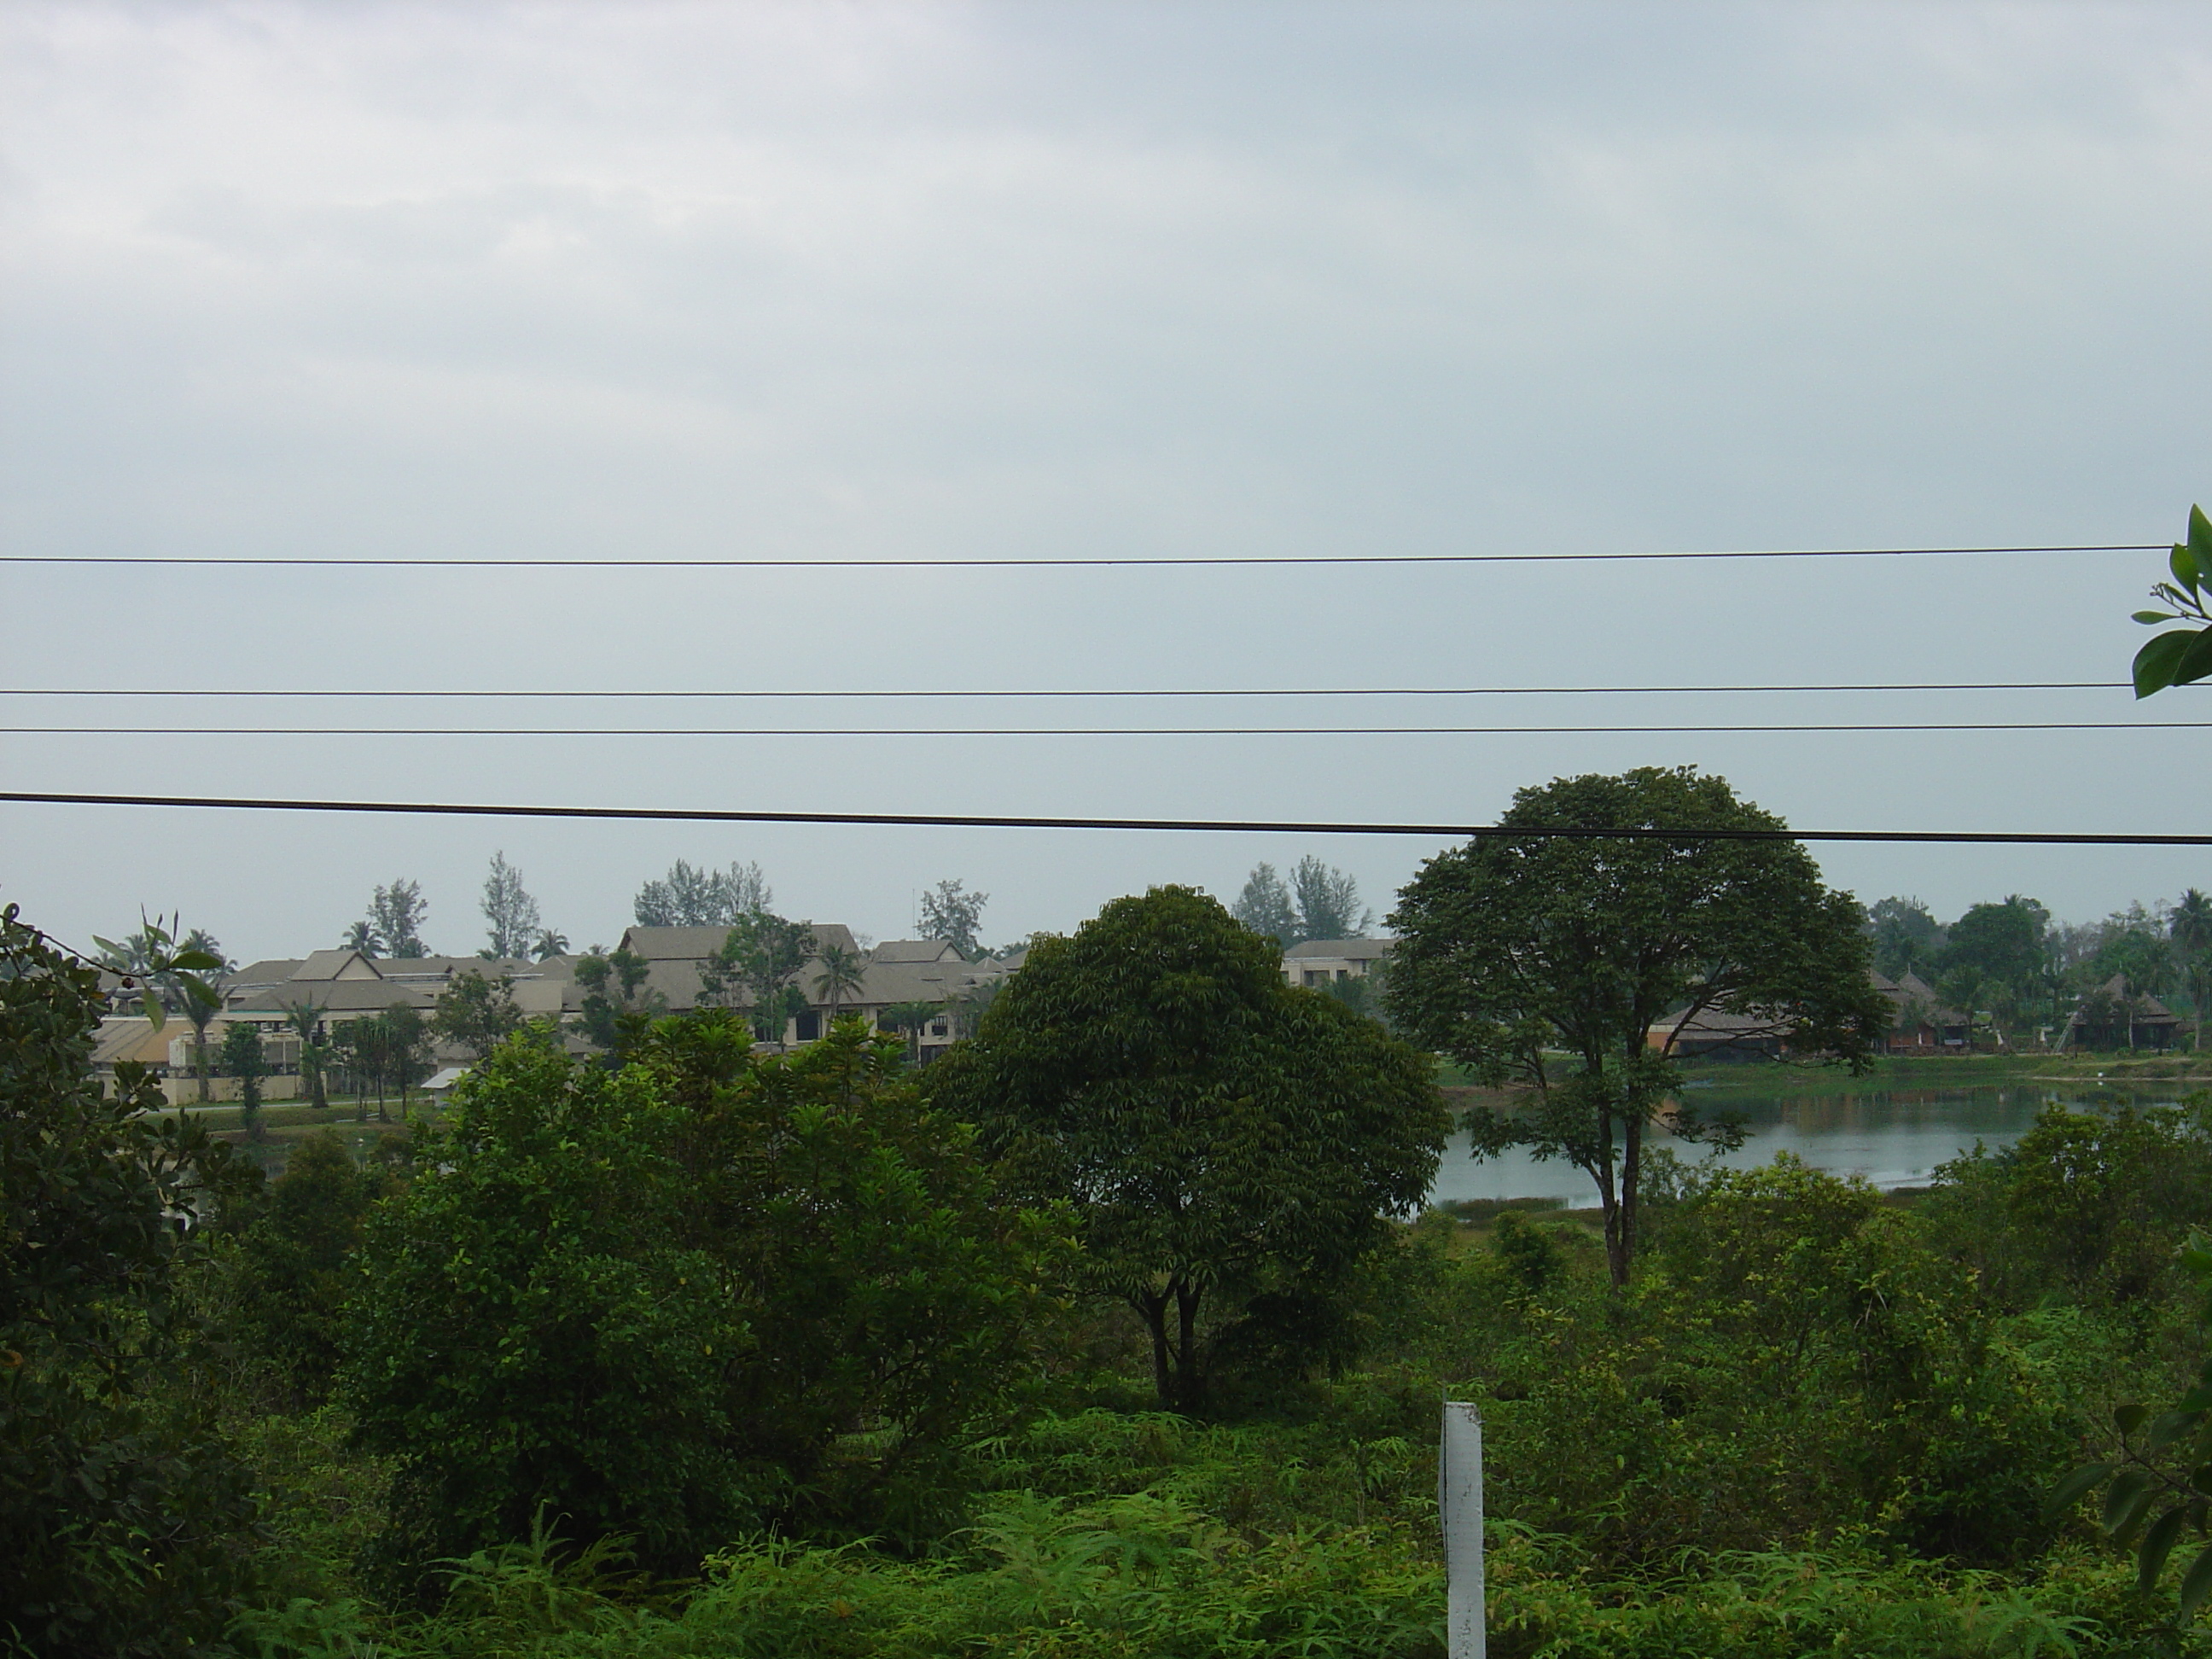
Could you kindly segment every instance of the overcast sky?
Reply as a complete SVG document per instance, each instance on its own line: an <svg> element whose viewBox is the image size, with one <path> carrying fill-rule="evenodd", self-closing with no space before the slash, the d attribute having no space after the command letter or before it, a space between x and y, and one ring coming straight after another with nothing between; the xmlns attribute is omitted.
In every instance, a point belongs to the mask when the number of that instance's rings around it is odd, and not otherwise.
<svg viewBox="0 0 2212 1659"><path fill-rule="evenodd" d="M810 568L821 559L1524 551L2172 541L2212 482L2212 9L2194 6L1159 4L40 5L0 9L0 533L13 553L771 557L772 572L0 568L8 687L767 690L1653 684L2124 678L2154 556L1363 569L871 572ZM2209 826L2205 731L2039 733L1119 738L0 737L0 772L18 789L810 810L1480 822L1553 775L1695 763L1802 828L2197 830ZM1113 896L1177 879L1232 897L1253 862L1316 853L1354 872L1376 909L1439 843L1351 838L532 823L13 805L0 811L0 897L74 943L175 908L246 958L333 945L379 881L421 880L433 950L475 950L484 864L501 848L577 945L617 938L638 884L673 860L758 860L787 913L903 935L916 889L948 876L989 891L986 939L1072 927ZM11 725L1668 724L1755 720L2202 720L2212 697L2080 693L1020 704L0 700ZM2019 890L2076 920L2212 882L2202 852L1820 847L1827 873L1865 898L1918 893L1942 915Z"/></svg>

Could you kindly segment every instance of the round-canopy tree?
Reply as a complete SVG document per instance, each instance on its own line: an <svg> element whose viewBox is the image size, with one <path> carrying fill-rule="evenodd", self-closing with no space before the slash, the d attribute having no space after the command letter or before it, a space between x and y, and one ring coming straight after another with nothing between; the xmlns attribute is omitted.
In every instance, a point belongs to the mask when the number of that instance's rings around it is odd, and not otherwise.
<svg viewBox="0 0 2212 1659"><path fill-rule="evenodd" d="M1429 1059L1334 1000L1285 984L1277 941L1243 927L1213 898L1186 887L1164 887L1114 902L1070 937L1041 940L981 1019L977 1033L929 1073L934 1099L981 1127L986 1145L1048 1194L1074 1204L1096 1290L1127 1301L1150 1330L1161 1403L1188 1411L1202 1404L1206 1380L1202 1313L1219 1329L1264 1297L1285 1308L1324 1293L1383 1236L1385 1214L1418 1204L1430 1185L1449 1125Z"/></svg>
<svg viewBox="0 0 2212 1659"><path fill-rule="evenodd" d="M1763 831L1766 837L1487 836L1431 860L1401 893L1387 997L1402 1030L1497 1081L1533 1084L1537 1097L1521 1111L1479 1109L1470 1115L1478 1157L1525 1145L1540 1157L1568 1158L1591 1176L1601 1196L1612 1276L1624 1284L1633 1255L1644 1129L1665 1108L1678 1035L1701 1014L1722 1013L1739 1037L1771 1036L1793 1054L1866 1069L1890 1015L1872 982L1858 905L1849 894L1825 888L1814 863L1779 818L1738 799L1724 780L1686 768L1577 777L1521 791L1499 823L1509 830ZM1669 1123L1678 1135L1740 1140L1741 1129L1678 1111ZM1559 1050L1571 1057L1565 1077L1553 1075ZM1663 1033L1652 1028L1670 1013L1681 1016Z"/></svg>

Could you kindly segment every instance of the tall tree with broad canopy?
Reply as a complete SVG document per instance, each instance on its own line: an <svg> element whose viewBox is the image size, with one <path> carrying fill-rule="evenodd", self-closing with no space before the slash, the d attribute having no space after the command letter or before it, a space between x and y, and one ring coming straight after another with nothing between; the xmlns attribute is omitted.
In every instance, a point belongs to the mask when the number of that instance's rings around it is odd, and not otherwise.
<svg viewBox="0 0 2212 1659"><path fill-rule="evenodd" d="M1948 929L1948 942L1938 962L1944 970L1963 966L1978 969L1987 979L2021 991L2033 985L2043 963L2043 937L2049 922L2048 911L2038 902L2014 893L2000 902L1982 902L1971 907Z"/></svg>
<svg viewBox="0 0 2212 1659"><path fill-rule="evenodd" d="M1891 1014L1869 978L1869 950L1855 898L1826 887L1803 846L1784 838L1613 836L1605 831L1715 831L1787 836L1784 821L1736 797L1725 781L1686 767L1565 779L1518 792L1499 827L1577 834L1485 836L1429 860L1404 890L1390 923L1398 934L1386 994L1401 1030L1492 1081L1534 1085L1534 1099L1516 1110L1479 1108L1468 1115L1478 1158L1525 1145L1539 1158L1565 1158L1589 1174L1601 1195L1611 1276L1625 1285L1634 1254L1645 1135L1677 1084L1673 1033L1654 1048L1650 1029L1664 1017L1721 1009L1751 1018L1793 1052L1866 1071ZM1740 1144L1740 1126L1700 1120L1685 1106L1668 1119L1676 1136ZM1571 1055L1564 1078L1550 1052Z"/></svg>
<svg viewBox="0 0 2212 1659"><path fill-rule="evenodd" d="M1164 1407L1196 1412L1206 1400L1208 1341L1245 1318L1304 1319L1387 1234L1386 1215L1416 1206L1427 1193L1449 1125L1429 1059L1331 999L1285 983L1276 942L1241 926L1215 899L1189 888L1170 886L1115 902L1070 937L1041 940L981 1018L976 1036L957 1046L926 1075L935 1102L981 1129L984 1146L1039 1194L1076 1206L1091 1290L1127 1302L1152 1336L1157 1393Z"/></svg>

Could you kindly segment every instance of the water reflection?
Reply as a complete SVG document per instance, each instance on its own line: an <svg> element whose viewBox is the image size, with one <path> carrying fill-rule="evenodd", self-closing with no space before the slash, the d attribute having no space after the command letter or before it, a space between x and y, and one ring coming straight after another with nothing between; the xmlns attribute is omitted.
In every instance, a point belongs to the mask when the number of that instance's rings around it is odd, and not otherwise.
<svg viewBox="0 0 2212 1659"><path fill-rule="evenodd" d="M2175 1091L2116 1092L2092 1085L2028 1083L1951 1089L1870 1089L1864 1091L1791 1094L1732 1087L1690 1087L1681 1097L1704 1115L1730 1110L1744 1117L1751 1133L1742 1148L1717 1160L1730 1167L1756 1167L1787 1149L1816 1169L1863 1176L1879 1187L1911 1186L1925 1182L1936 1167L1981 1143L1995 1150L2020 1138L2047 1101L2080 1107L2100 1102L2146 1107L2175 1103ZM1499 1158L1475 1162L1464 1133L1453 1136L1431 1194L1432 1203L1479 1198L1552 1197L1578 1207L1596 1203L1595 1186L1583 1172L1563 1162L1538 1162L1519 1148ZM1662 1133L1657 1141L1688 1162L1705 1158L1705 1150Z"/></svg>

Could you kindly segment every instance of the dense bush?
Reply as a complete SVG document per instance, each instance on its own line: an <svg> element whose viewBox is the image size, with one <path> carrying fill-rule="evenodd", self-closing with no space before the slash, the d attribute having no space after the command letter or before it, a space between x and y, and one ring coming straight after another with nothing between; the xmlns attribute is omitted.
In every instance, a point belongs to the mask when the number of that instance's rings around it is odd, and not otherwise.
<svg viewBox="0 0 2212 1659"><path fill-rule="evenodd" d="M246 1474L216 1437L210 1403L162 1388L189 1330L180 1283L207 1231L194 1224L241 1200L258 1178L191 1124L146 1113L161 1103L158 1089L138 1067L119 1066L112 1098L90 1074L91 1038L105 1006L98 974L53 948L9 906L0 915L0 1650L44 1656L185 1654L219 1636L234 1610L257 1589L255 1507Z"/></svg>
<svg viewBox="0 0 2212 1659"><path fill-rule="evenodd" d="M1049 1309L1050 1221L998 1202L989 1170L971 1155L964 1131L921 1108L894 1040L868 1038L854 1021L795 1059L755 1059L749 1030L734 1018L665 1026L639 1063L612 1073L520 1038L498 1048L458 1091L446 1122L422 1138L414 1180L368 1223L343 1387L363 1446L396 1462L387 1554L393 1571L521 1537L547 1504L584 1542L624 1534L654 1571L682 1571L738 1534L775 1524L905 1529L950 1524L950 1461L992 1418L1024 1365L1037 1319Z"/></svg>

